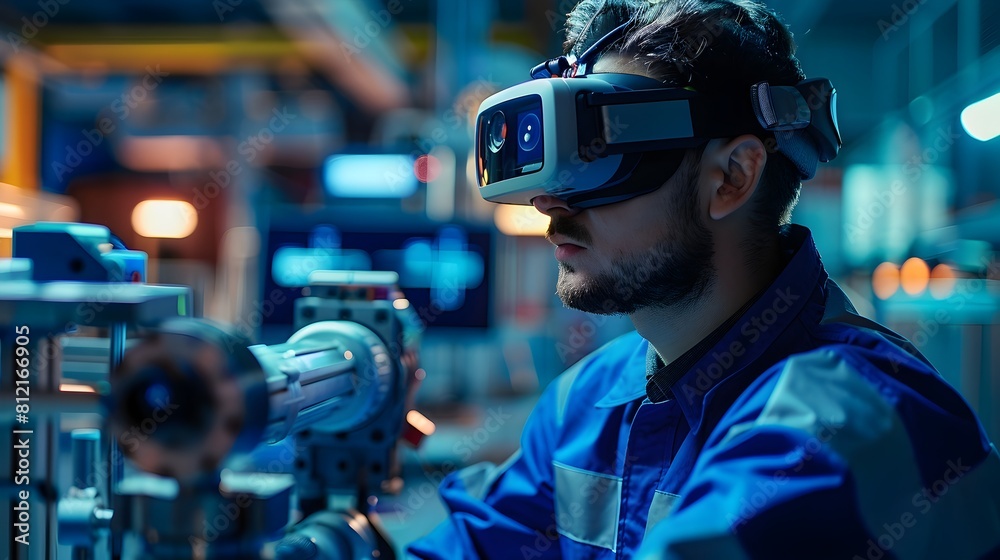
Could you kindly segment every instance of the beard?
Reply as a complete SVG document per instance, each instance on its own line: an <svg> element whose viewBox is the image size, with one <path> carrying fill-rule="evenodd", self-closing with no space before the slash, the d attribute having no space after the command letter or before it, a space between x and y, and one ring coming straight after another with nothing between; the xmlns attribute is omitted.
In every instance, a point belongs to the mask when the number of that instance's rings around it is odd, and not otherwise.
<svg viewBox="0 0 1000 560"><path fill-rule="evenodd" d="M670 225L667 232L650 247L616 255L609 270L605 270L590 278L574 278L576 270L570 265L560 262L557 292L565 307L602 315L628 315L645 308L685 307L703 296L715 280L715 270L712 260L714 244L711 233L699 220L697 194L693 184L682 183L678 185L666 185L660 188L674 188L681 192L670 200L670 209L665 217L666 223ZM585 241L592 237L570 218L553 219L549 229Z"/></svg>

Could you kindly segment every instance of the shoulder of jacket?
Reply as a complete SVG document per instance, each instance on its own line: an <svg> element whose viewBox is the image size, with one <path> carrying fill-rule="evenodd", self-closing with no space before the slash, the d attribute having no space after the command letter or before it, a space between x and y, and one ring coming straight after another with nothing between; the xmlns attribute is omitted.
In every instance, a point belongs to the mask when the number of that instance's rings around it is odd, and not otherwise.
<svg viewBox="0 0 1000 560"><path fill-rule="evenodd" d="M773 366L751 385L738 402L736 416L749 417L754 419L728 427L724 439L729 440L753 428L778 425L801 430L815 436L822 431L852 436L837 438L841 441L850 440L856 445L874 441L898 427L900 420L895 410L893 393L888 384L883 383L874 367L869 367L854 347L838 344L819 348L790 356Z"/></svg>

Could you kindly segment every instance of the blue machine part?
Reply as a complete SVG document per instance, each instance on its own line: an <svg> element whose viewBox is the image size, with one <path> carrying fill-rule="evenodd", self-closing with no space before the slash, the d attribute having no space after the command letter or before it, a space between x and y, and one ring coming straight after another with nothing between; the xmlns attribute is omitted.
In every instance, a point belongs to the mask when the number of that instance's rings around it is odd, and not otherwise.
<svg viewBox="0 0 1000 560"><path fill-rule="evenodd" d="M33 263L32 280L39 282L63 281L104 282L144 282L146 278L147 255L143 252L124 249L119 242L115 243L107 227L91 224L46 222L39 222L35 224L16 227L13 231L13 257L28 259Z"/></svg>

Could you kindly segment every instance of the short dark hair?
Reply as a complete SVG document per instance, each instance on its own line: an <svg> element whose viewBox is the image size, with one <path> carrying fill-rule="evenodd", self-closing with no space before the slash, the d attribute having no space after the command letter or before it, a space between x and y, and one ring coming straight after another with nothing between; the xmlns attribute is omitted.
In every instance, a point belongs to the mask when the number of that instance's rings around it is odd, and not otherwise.
<svg viewBox="0 0 1000 560"><path fill-rule="evenodd" d="M773 85L795 85L806 78L795 55L795 44L789 30L772 11L751 0L581 0L569 15L566 24L565 52L579 55L597 40L622 23L633 21L623 40L616 43L617 51L644 65L649 75L667 84L710 94L749 90L754 83L766 81ZM760 234L770 234L789 221L802 185L795 165L783 155L769 148L769 158L762 175L752 218L753 225ZM774 146L772 138L762 138L767 146Z"/></svg>

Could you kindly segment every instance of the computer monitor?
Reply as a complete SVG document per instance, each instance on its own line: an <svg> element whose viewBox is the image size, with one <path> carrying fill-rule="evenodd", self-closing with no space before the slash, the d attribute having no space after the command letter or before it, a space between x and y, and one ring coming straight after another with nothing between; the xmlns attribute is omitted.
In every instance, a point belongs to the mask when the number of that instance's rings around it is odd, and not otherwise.
<svg viewBox="0 0 1000 560"><path fill-rule="evenodd" d="M492 230L484 226L464 224L443 224L420 217L394 215L390 217L375 210L327 208L313 212L304 212L298 209L275 209L263 236L266 241L262 293L271 295L277 290L286 297L272 298L283 301L263 320L263 334L268 338L290 334L293 321L294 300L302 296L310 273L315 270L341 269L348 270L392 270L399 274L401 288L427 328L444 327L485 328L489 326L491 313Z"/></svg>

